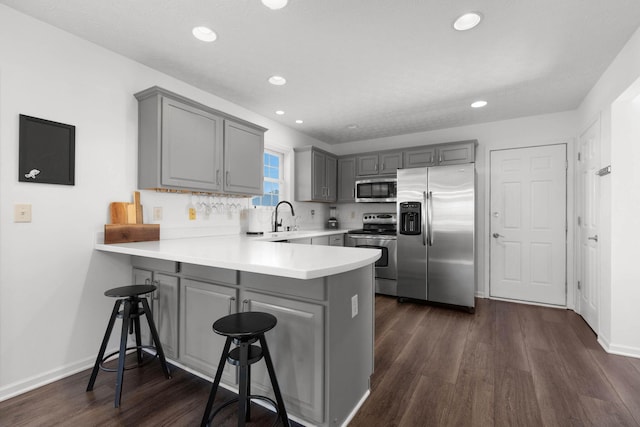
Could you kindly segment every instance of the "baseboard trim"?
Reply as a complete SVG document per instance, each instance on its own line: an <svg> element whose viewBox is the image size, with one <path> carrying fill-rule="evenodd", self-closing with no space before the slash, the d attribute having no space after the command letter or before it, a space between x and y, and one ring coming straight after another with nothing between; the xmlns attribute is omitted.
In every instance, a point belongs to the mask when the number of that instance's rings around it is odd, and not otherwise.
<svg viewBox="0 0 640 427"><path fill-rule="evenodd" d="M352 411L347 417L341 426L342 427L346 427L352 420L360 409L361 407L370 395L370 391L368 388L365 393L357 404Z"/></svg>
<svg viewBox="0 0 640 427"><path fill-rule="evenodd" d="M640 348L628 346L611 344L607 339L599 335L597 341L607 353L628 357L636 358L640 358Z"/></svg>
<svg viewBox="0 0 640 427"><path fill-rule="evenodd" d="M30 391L83 371L92 367L95 362L95 355L91 357L54 369L2 387L0 387L0 402L7 400Z"/></svg>

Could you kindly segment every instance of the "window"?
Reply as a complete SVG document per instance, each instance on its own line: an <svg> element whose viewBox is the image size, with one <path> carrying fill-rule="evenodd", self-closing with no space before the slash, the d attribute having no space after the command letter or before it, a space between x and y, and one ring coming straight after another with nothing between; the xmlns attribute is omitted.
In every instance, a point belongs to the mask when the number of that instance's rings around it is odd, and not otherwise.
<svg viewBox="0 0 640 427"><path fill-rule="evenodd" d="M284 155L280 153L270 150L265 150L264 155L264 183L263 194L264 195L252 198L252 205L257 206L276 206L280 200L284 185L284 175L283 171Z"/></svg>

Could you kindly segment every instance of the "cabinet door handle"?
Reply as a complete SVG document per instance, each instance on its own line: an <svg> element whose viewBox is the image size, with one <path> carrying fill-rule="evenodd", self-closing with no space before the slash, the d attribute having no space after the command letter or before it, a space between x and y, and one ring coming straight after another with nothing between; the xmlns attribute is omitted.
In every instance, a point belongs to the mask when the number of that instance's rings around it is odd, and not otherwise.
<svg viewBox="0 0 640 427"><path fill-rule="evenodd" d="M352 190L352 194L355 199L355 195L356 191L354 187Z"/></svg>
<svg viewBox="0 0 640 427"><path fill-rule="evenodd" d="M434 160L433 155L433 154L430 155L430 159L429 163L433 163Z"/></svg>
<svg viewBox="0 0 640 427"><path fill-rule="evenodd" d="M236 298L234 297L230 297L229 302L229 313L227 314L232 314L232 308L233 304L236 300Z"/></svg>
<svg viewBox="0 0 640 427"><path fill-rule="evenodd" d="M216 184L219 185L220 183L220 171L218 168L216 171Z"/></svg>
<svg viewBox="0 0 640 427"><path fill-rule="evenodd" d="M385 164L383 161L381 169L382 170L386 169L385 168Z"/></svg>
<svg viewBox="0 0 640 427"><path fill-rule="evenodd" d="M245 299L244 301L243 299L242 306L243 304L242 311L244 312L248 311L247 308L249 307L250 301L249 299Z"/></svg>
<svg viewBox="0 0 640 427"><path fill-rule="evenodd" d="M152 298L154 300L159 300L158 292L157 289L151 294L153 295ZM151 283L157 287L159 287L160 282L156 280L152 280Z"/></svg>
<svg viewBox="0 0 640 427"><path fill-rule="evenodd" d="M228 170L226 173L226 185L230 185L230 173Z"/></svg>
<svg viewBox="0 0 640 427"><path fill-rule="evenodd" d="M378 165L376 162L375 167L375 171L378 171Z"/></svg>
<svg viewBox="0 0 640 427"><path fill-rule="evenodd" d="M440 154L439 158L439 162L442 162L443 160L442 154Z"/></svg>

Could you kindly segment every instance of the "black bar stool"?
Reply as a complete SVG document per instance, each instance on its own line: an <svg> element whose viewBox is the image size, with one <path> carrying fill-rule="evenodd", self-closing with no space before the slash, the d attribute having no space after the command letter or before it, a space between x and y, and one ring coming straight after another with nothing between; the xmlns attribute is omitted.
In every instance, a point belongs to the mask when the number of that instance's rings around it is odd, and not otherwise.
<svg viewBox="0 0 640 427"><path fill-rule="evenodd" d="M213 325L213 332L227 337L201 424L202 427L208 426L213 417L221 410L234 402L238 401L238 426L245 426L245 422L250 420L250 411L251 399L258 399L268 401L276 408L277 418L274 424L280 419L284 427L290 427L289 421L276 377L275 372L264 334L276 326L277 320L273 315L261 312L243 312L226 316L217 320ZM239 396L223 404L211 413L214 400L224 367L225 359L230 363L239 367ZM259 361L263 356L269 374L276 402L266 396L252 395L250 391L250 365ZM238 346L230 351L231 342ZM260 346L251 345L259 340Z"/></svg>
<svg viewBox="0 0 640 427"><path fill-rule="evenodd" d="M141 295L151 293L157 289L155 285L132 285L106 290L104 296L119 298L115 303L88 385L86 391L92 391L99 369L111 372L117 372L116 388L114 405L117 409L120 405L124 371L142 366L152 360L157 356L160 360L162 368L167 379L171 378L169 369L152 316L146 297L138 297ZM122 326L119 351L104 355L115 321L117 317L122 318ZM146 316L154 345L149 346L141 344L140 316ZM127 350L136 349L137 357L137 365L125 366L125 358ZM118 369L105 368L104 364L107 360L118 353ZM153 357L143 362L142 348L155 349L156 353ZM135 332L136 346L127 347L127 335ZM123 310L119 311L122 304Z"/></svg>

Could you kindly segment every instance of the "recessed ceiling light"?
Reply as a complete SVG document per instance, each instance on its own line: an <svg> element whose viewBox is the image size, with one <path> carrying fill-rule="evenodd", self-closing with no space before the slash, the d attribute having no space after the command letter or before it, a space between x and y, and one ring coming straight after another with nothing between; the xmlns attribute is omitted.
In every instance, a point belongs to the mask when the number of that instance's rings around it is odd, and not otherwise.
<svg viewBox="0 0 640 427"><path fill-rule="evenodd" d="M300 124L304 123L302 122L304 121L299 119L295 121L295 123Z"/></svg>
<svg viewBox="0 0 640 427"><path fill-rule="evenodd" d="M347 129L351 129L351 130L359 128L357 124L350 124L346 126Z"/></svg>
<svg viewBox="0 0 640 427"><path fill-rule="evenodd" d="M481 100L480 100L472 103L471 106L473 108L481 108L487 105L487 101Z"/></svg>
<svg viewBox="0 0 640 427"><path fill-rule="evenodd" d="M283 8L288 4L288 0L262 0L263 5L273 10L277 10Z"/></svg>
<svg viewBox="0 0 640 427"><path fill-rule="evenodd" d="M482 19L482 15L477 12L471 12L462 15L456 19L452 26L459 31L464 31L469 30L473 28L479 24Z"/></svg>
<svg viewBox="0 0 640 427"><path fill-rule="evenodd" d="M273 85L281 86L282 85L286 84L286 80L284 77L276 75L269 77L268 81Z"/></svg>
<svg viewBox="0 0 640 427"><path fill-rule="evenodd" d="M199 26L193 28L192 32L193 36L202 41L208 42L212 42L216 40L217 36L215 32L209 28L204 26Z"/></svg>
<svg viewBox="0 0 640 427"><path fill-rule="evenodd" d="M275 113L278 115L284 115L285 113L285 112L281 110L277 110Z"/></svg>

